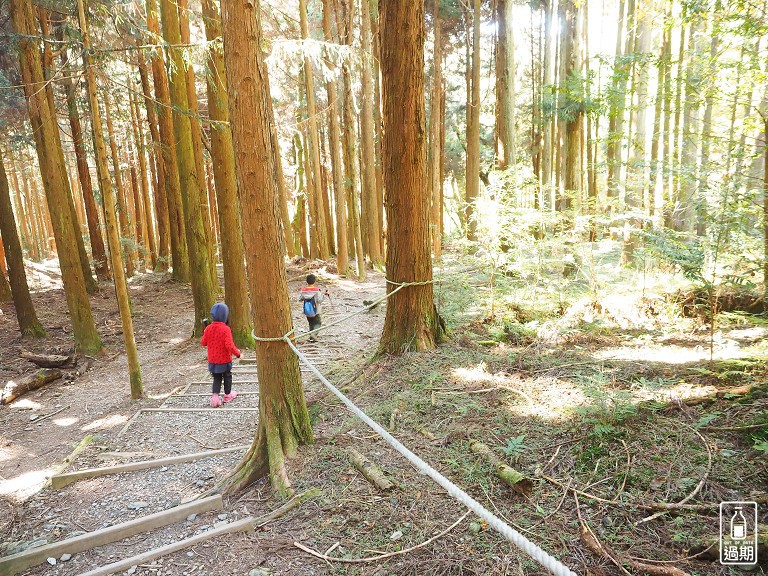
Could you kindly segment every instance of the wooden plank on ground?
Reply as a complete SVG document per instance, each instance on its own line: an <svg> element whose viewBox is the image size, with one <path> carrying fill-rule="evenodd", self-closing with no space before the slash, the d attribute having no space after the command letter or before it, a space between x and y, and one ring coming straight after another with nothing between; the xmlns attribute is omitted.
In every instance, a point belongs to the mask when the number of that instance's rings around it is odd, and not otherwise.
<svg viewBox="0 0 768 576"><path fill-rule="evenodd" d="M218 536L246 530L250 531L262 526L280 517L289 511L295 508L303 502L320 494L319 489L312 489L296 496L275 510L259 517L250 517L234 522L150 551L94 569L78 576L105 576L128 569L133 566L147 563L158 558L181 550Z"/></svg>
<svg viewBox="0 0 768 576"><path fill-rule="evenodd" d="M6 557L0 558L0 576L12 576L33 566L40 564L50 557L58 558L63 554L73 554L111 543L144 532L168 525L184 519L191 514L223 509L223 503L220 494L207 498L194 501L140 518L39 547Z"/></svg>
<svg viewBox="0 0 768 576"><path fill-rule="evenodd" d="M105 576L128 569L132 567L147 563L161 557L187 548L216 537L242 531L253 531L255 518L250 517L221 526L196 535L138 555L88 571L79 576Z"/></svg>
<svg viewBox="0 0 768 576"><path fill-rule="evenodd" d="M57 489L82 479L91 478L112 474L142 470L157 467L193 461L204 458L218 456L234 452L246 450L249 446L244 445L224 449L214 450L141 461L105 467L84 469L74 472L52 476L50 480L52 488Z"/></svg>

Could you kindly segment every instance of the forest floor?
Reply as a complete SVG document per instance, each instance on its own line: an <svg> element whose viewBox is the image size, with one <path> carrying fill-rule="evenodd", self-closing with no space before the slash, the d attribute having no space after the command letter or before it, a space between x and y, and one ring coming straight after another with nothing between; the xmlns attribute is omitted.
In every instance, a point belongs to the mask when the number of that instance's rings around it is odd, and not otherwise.
<svg viewBox="0 0 768 576"><path fill-rule="evenodd" d="M365 412L480 503L579 574L610 575L623 573L579 535L585 525L619 562L652 562L661 575L672 566L699 575L737 573L717 563L720 501L758 500L762 523L768 523L768 370L768 321L762 316L723 313L713 334L696 318L683 318L673 296L644 289L642 294L606 290L579 298L537 300L524 283L508 290L474 259L447 254L436 271L436 302L451 326L449 339L435 351L372 360L385 315L385 304L323 332L320 343L298 345ZM132 420L139 408L207 406L210 392L204 350L189 336L193 320L190 289L153 273L132 279L131 292L146 399L130 401L118 311L108 285L91 302L109 353L84 360L64 378L0 408L0 554L5 555L164 510L208 491L238 462L241 452L159 468L82 480L55 491L44 481L86 436L92 438L65 471L250 444L258 412L232 409L258 407L257 383L235 385L241 396L220 410L195 412L144 412ZM541 567L472 515L426 546L409 550L450 528L466 511L428 478L420 474L305 372L305 388L316 441L289 463L289 474L297 493L317 487L320 494L251 533L223 536L122 572L141 575L189 576L356 574L545 574ZM263 481L244 492L224 498L224 510L197 514L172 525L28 569L24 575L70 576L251 516L260 516L282 505ZM18 357L21 348L50 353L70 347L65 299L55 283L32 296L49 338L34 343L19 340L12 304L0 304L0 383L32 371L34 367ZM326 324L384 293L384 275L372 271L364 284L340 278L321 267L314 271L333 296L323 311ZM501 459L528 479L512 488L495 476L493 467L470 449L471 440L483 442ZM382 469L395 488L378 492L348 461L353 448ZM338 558L373 558L356 564L320 560L297 548L295 542ZM310 263L290 264L290 289L297 293ZM679 503L685 504L648 521L657 503ZM296 301L293 318L302 332L306 324ZM751 573L765 573L768 551L761 550L761 564ZM247 380L247 365L234 378Z"/></svg>

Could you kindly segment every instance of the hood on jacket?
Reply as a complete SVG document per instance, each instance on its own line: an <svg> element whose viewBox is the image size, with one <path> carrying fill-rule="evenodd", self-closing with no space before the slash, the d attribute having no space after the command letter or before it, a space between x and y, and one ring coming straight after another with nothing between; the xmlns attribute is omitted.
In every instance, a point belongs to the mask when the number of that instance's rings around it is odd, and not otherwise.
<svg viewBox="0 0 768 576"><path fill-rule="evenodd" d="M228 319L228 308L226 304L222 303L217 303L213 305L210 314L213 322L221 322L226 323Z"/></svg>

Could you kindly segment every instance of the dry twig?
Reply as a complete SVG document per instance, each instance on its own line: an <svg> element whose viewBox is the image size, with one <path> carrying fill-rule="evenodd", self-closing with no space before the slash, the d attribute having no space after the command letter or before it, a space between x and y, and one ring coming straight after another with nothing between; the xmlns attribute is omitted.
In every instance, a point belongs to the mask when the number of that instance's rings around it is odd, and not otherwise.
<svg viewBox="0 0 768 576"><path fill-rule="evenodd" d="M356 559L332 557L309 548L298 542L294 542L294 546L314 556L327 562L330 561L346 563L365 563L379 561L388 558L409 553L426 546L437 540L448 533L461 523L472 511L468 511L459 518L456 522L440 533L433 537L417 545L402 550L379 555L370 557Z"/></svg>

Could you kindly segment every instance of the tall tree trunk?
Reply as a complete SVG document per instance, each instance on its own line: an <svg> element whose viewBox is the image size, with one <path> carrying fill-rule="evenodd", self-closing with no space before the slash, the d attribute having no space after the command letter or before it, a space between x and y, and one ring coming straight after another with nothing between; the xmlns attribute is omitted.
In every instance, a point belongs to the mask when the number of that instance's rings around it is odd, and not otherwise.
<svg viewBox="0 0 768 576"><path fill-rule="evenodd" d="M382 253L382 259L386 255L386 233L384 219L384 182L382 166L382 132L380 70L380 42L378 10L375 0L369 0L369 8L371 24L372 52L373 57L372 64L373 87L374 133L375 173L376 178L377 198L376 213Z"/></svg>
<svg viewBox="0 0 768 576"><path fill-rule="evenodd" d="M430 102L429 133L428 174L428 181L430 185L428 191L431 197L430 226L432 241L432 251L435 259L440 258L442 246L441 223L441 213L440 208L441 200L442 178L440 173L442 144L441 143L442 128L441 123L442 87L442 44L441 29L442 23L439 12L439 0L434 0L433 8L434 36L432 87Z"/></svg>
<svg viewBox="0 0 768 576"><path fill-rule="evenodd" d="M369 0L360 0L361 8L362 89L361 132L360 136L362 157L361 166L362 231L364 245L373 266L380 266L383 262L383 249L381 243L381 231L379 227L379 218L377 210L379 206L375 167L374 90L372 72L372 49L370 7Z"/></svg>
<svg viewBox="0 0 768 576"><path fill-rule="evenodd" d="M32 172L28 176L28 181L31 187L31 194L33 199L34 207L35 219L38 232L38 238L41 245L41 257L48 258L54 255L55 242L52 236L51 224L45 198L41 194L38 188L37 179Z"/></svg>
<svg viewBox="0 0 768 576"><path fill-rule="evenodd" d="M183 58L178 14L172 0L161 0L163 39L170 44L169 49L172 73L169 81L171 100L173 104L173 129L176 142L176 158L181 189L190 267L195 317L193 333L196 337L201 335L202 320L207 317L215 299L216 287L213 282L213 264L210 252L207 216L207 210L203 210L203 204L207 205L203 181L199 180L194 152L193 137L188 99L187 82Z"/></svg>
<svg viewBox="0 0 768 576"><path fill-rule="evenodd" d="M763 221L762 225L763 231L763 285L764 295L768 297L768 116L763 116L764 124L764 130L766 137L763 154L764 158L763 173Z"/></svg>
<svg viewBox="0 0 768 576"><path fill-rule="evenodd" d="M309 57L305 55L303 59L305 94L307 105L307 143L309 162L307 168L310 215L310 225L316 239L319 259L327 260L331 254L331 247L328 242L324 203L324 195L322 189L322 180L320 162L320 145L318 136L317 115L315 101L313 71ZM306 0L299 0L300 14L301 36L304 41L308 37Z"/></svg>
<svg viewBox="0 0 768 576"><path fill-rule="evenodd" d="M98 285L93 276L85 246L82 230L78 220L78 216L68 172L58 122L54 131L54 138L55 146L48 151L57 155L56 161L61 167L66 185L66 198L71 220L74 227L74 236L88 295L98 292ZM51 46L52 42L43 42L43 74L46 80L44 88L52 114L56 117L56 107L53 89L53 77L55 72L53 65L54 57ZM43 38L50 38L50 13L42 7L38 7L37 12Z"/></svg>
<svg viewBox="0 0 768 576"><path fill-rule="evenodd" d="M108 242L114 279L114 284L121 321L128 363L131 397L136 400L143 395L143 385L134 335L129 294L120 254L120 242L115 211L115 199L108 173L106 148L97 96L96 78L91 55L88 28L83 4L84 0L78 0L79 23L83 42L88 94L93 134L94 149L99 186L103 199Z"/></svg>
<svg viewBox="0 0 768 576"><path fill-rule="evenodd" d="M117 147L117 141L113 123L113 115L110 104L111 99L108 93L104 100L105 113L115 185L115 193L119 220L121 243L117 245L123 247L123 257L127 276L132 277L135 273L136 261L135 244L129 220L125 186L123 181Z"/></svg>
<svg viewBox="0 0 768 576"><path fill-rule="evenodd" d="M346 276L349 266L347 230L346 199L346 192L343 182L343 166L341 161L340 126L338 106L338 90L335 78L330 77L326 82L326 89L329 106L329 143L335 201L336 226L337 268L339 275ZM334 41L331 20L333 9L333 0L323 0L323 26L324 40L331 45ZM326 65L331 69L335 67L331 56L326 49L325 56Z"/></svg>
<svg viewBox="0 0 768 576"><path fill-rule="evenodd" d="M37 42L40 34L36 30L31 0L11 0L10 11L14 32L20 36L17 44L28 111L33 131L41 172L45 176L44 185L56 241L65 292L72 324L75 347L86 353L96 353L103 347L95 326L88 297L81 259L78 253L74 224L70 207L71 196L64 166L62 161L63 153L57 153L58 126L53 111L50 107L45 92L37 88L45 83Z"/></svg>
<svg viewBox="0 0 768 576"><path fill-rule="evenodd" d="M141 115L140 114L138 98L133 96L136 91L132 80L130 93L132 133L138 161L138 170L140 197L139 204L143 218L141 224L141 233L146 252L145 259L148 255L148 269L155 270L157 256L155 238L152 225L152 215L149 196L149 184L144 135L141 131L140 126Z"/></svg>
<svg viewBox="0 0 768 576"><path fill-rule="evenodd" d="M628 181L626 203L630 208L641 208L644 204L644 196L647 190L646 131L646 118L648 102L648 91L649 65L646 58L651 48L651 33L649 22L652 14L640 12L636 16L635 59L637 60L632 81L637 104L634 114L634 130L627 177Z"/></svg>
<svg viewBox="0 0 768 576"><path fill-rule="evenodd" d="M137 58L146 112L152 140L152 157L154 161L150 161L150 167L154 167L153 182L155 216L158 238L156 266L154 271L167 272L169 265L170 228L168 193L166 187L166 175L162 149L163 145L158 127L158 121L155 112L155 103L150 90L147 67L143 51L139 49L137 53Z"/></svg>
<svg viewBox="0 0 768 576"><path fill-rule="evenodd" d="M235 342L239 347L254 347L246 273L243 264L245 260L242 225L235 167L235 158L229 119L229 96L225 76L223 48L214 41L222 35L219 8L213 0L203 0L202 5L206 34L210 44L207 81L208 111L211 121L211 154L219 214L222 258L224 273L225 301L230 311L230 322Z"/></svg>
<svg viewBox="0 0 768 576"><path fill-rule="evenodd" d="M82 130L75 86L69 74L66 70L61 79L66 98L69 122L76 160L77 171L85 208L95 272L99 280L111 280L111 275L109 268L102 234L98 208L95 200L85 147L83 143ZM61 56L63 66L68 72L69 68L69 61L66 50L63 50ZM63 41L63 34L59 33L59 38Z"/></svg>
<svg viewBox="0 0 768 576"><path fill-rule="evenodd" d="M229 96L230 117L240 119L232 125L237 179L240 184L245 240L250 249L247 253L248 277L253 301L259 303L258 314L254 309L254 331L260 337L270 337L285 334L292 326L286 273L283 262L284 242L279 226L280 218L279 199L273 176L274 160L269 124L270 118L265 82L267 71L262 54L259 0L222 0L222 16L227 85L239 87ZM294 456L300 444L312 442L312 434L297 359L285 342L262 342L256 345L258 376L260 386L258 431L252 445L225 484L229 490L239 489L268 472L274 489L283 494L291 491L284 460Z"/></svg>
<svg viewBox="0 0 768 576"><path fill-rule="evenodd" d="M160 104L157 108L159 134L162 145L163 170L165 178L165 190L167 195L172 263L172 278L181 282L190 282L190 261L179 171L177 160L177 147L174 129L169 83L161 50L155 50L151 61L156 101ZM147 27L151 35L157 39L160 35L160 24L158 18L158 8L156 0L146 0L147 8Z"/></svg>
<svg viewBox="0 0 768 576"><path fill-rule="evenodd" d="M671 154L671 159L667 198L665 200L666 209L665 224L671 228L675 228L678 208L680 173L680 121L682 109L682 98L684 77L686 36L686 25L682 24L680 28L680 43L678 55L674 109L674 125L670 134L671 140L670 150Z"/></svg>
<svg viewBox="0 0 768 576"><path fill-rule="evenodd" d="M358 178L355 127L355 116L353 108L352 77L349 62L345 59L342 64L343 90L343 136L342 140L344 157L346 198L348 207L348 213L353 233L351 236L354 241L354 246L357 276L359 281L364 281L366 277L366 272L357 187ZM353 26L355 10L355 0L341 0L343 16L342 41L350 48L353 44Z"/></svg>
<svg viewBox="0 0 768 576"><path fill-rule="evenodd" d="M481 0L473 0L473 30L470 101L467 102L469 119L467 127L466 162L466 204L465 217L467 225L467 239L472 240L477 240L477 224L474 214L475 205L479 192L480 154L480 126L479 122L480 102L480 22Z"/></svg>
<svg viewBox="0 0 768 576"><path fill-rule="evenodd" d="M582 186L581 155L581 147L583 124L583 109L584 95L582 94L583 78L581 69L580 44L578 9L575 0L562 0L565 5L565 20L563 32L564 36L562 44L563 48L562 56L565 64L565 75L564 82L569 85L569 94L564 98L571 100L567 105L574 110L565 121L564 164L564 193L559 200L559 209L563 211L572 209L572 197L579 198Z"/></svg>
<svg viewBox="0 0 768 576"><path fill-rule="evenodd" d="M8 273L15 311L20 331L23 337L42 337L46 334L37 317L31 298L25 272L23 255L13 211L7 176L3 159L0 154L0 233L7 263Z"/></svg>
<svg viewBox="0 0 768 576"><path fill-rule="evenodd" d="M593 120L600 117L593 114L587 114L586 123L586 130L587 190L588 199L586 213L590 215L590 221L589 240L593 242L597 240L597 231L594 217L597 215L598 206L597 173L596 150L595 141L599 132L599 124L595 125L593 130ZM588 28L589 20L588 3L584 3L582 14L582 27L584 42L584 69L586 81L585 86L591 92L591 81L589 41ZM589 94L584 95L590 98ZM598 94L600 89L598 84Z"/></svg>
<svg viewBox="0 0 768 576"><path fill-rule="evenodd" d="M216 263L211 215L207 197L205 165L202 142L202 133L198 111L198 103L194 70L192 65L185 66L188 115L191 131L191 138L198 195L191 198L198 203L202 226L196 234L203 241L208 252L207 259L210 264L208 270L211 276L210 281L214 291L218 291L219 284L216 269ZM188 0L175 0L179 26L180 40L183 45L191 45L189 18ZM192 193L193 189L188 189L187 193ZM185 217L188 217L185 207Z"/></svg>
<svg viewBox="0 0 768 576"><path fill-rule="evenodd" d="M706 83L705 94L705 109L701 137L701 148L697 181L696 208L696 232L698 236L703 236L706 230L707 204L709 187L708 183L711 169L709 165L710 155L710 147L713 129L712 122L716 91L718 88L715 75L714 77L702 79ZM719 48L719 36L716 28L717 24L713 16L709 58L706 69L714 69L717 59L717 55Z"/></svg>
<svg viewBox="0 0 768 576"><path fill-rule="evenodd" d="M9 146L7 156L9 159L17 209L18 218L22 224L22 248L26 247L33 259L39 260L39 253L37 241L32 232L33 214L29 207L30 206L28 193L26 194L27 202L26 206L19 183L18 172L14 156L13 151Z"/></svg>
<svg viewBox="0 0 768 576"><path fill-rule="evenodd" d="M13 301L13 295L10 283L6 276L8 270L6 264L5 251L4 242L2 238L2 232L0 229L0 302L9 302Z"/></svg>
<svg viewBox="0 0 768 576"><path fill-rule="evenodd" d="M305 167L303 145L300 133L294 133L294 151L296 160L295 191L295 195L297 202L296 212L294 218L294 228L297 233L300 253L303 257L308 258L310 254L309 240L307 232L306 219L306 202Z"/></svg>
<svg viewBox="0 0 768 576"><path fill-rule="evenodd" d="M553 99L553 92L555 64L555 43L552 39L552 22L554 18L554 8L555 0L546 0L544 7L544 60L541 102ZM541 182L544 200L551 197L552 166L554 131L554 118L550 111L542 121L542 153Z"/></svg>
<svg viewBox="0 0 768 576"><path fill-rule="evenodd" d="M607 195L609 199L618 197L619 184L621 177L621 156L622 126L623 120L627 71L624 63L623 44L625 0L620 0L618 10L618 22L613 71L609 104L609 111L608 140L606 148L606 160L608 167L608 178ZM629 34L629 25L626 29L627 37Z"/></svg>
<svg viewBox="0 0 768 576"><path fill-rule="evenodd" d="M686 68L685 87L685 102L683 114L682 139L680 162L681 173L679 175L680 186L676 204L675 216L673 222L675 230L690 232L695 229L696 214L695 205L696 173L695 169L698 149L699 111L700 84L702 80L699 54L701 41L699 32L700 24L697 19L690 26L688 63Z"/></svg>
<svg viewBox="0 0 768 576"><path fill-rule="evenodd" d="M136 240L135 244L137 252L137 262L141 265L140 272L145 273L148 268L153 269L148 265L147 258L147 240L144 225L144 218L142 206L141 193L136 167L135 149L130 144L125 147L127 151L124 156L129 164L131 198L133 213L133 221L135 228L135 236Z"/></svg>
<svg viewBox="0 0 768 576"><path fill-rule="evenodd" d="M502 170L515 163L515 103L516 97L513 22L513 0L497 0L495 5L497 29L496 60L495 62L496 72L496 129L495 134L497 165Z"/></svg>
<svg viewBox="0 0 768 576"><path fill-rule="evenodd" d="M657 82L657 91L655 101L653 130L651 146L649 198L648 212L654 224L660 221L660 216L656 198L661 195L660 184L663 180L661 176L664 170L664 160L663 156L668 142L666 135L669 124L668 117L669 111L665 105L668 101L669 79L669 67L671 55L671 29L667 24L671 17L672 0L668 0L666 5L661 38L661 44L659 56Z"/></svg>
<svg viewBox="0 0 768 576"><path fill-rule="evenodd" d="M383 151L387 217L390 227L386 266L388 278L394 282L427 282L420 285L408 286L391 295L387 306L384 327L379 346L379 352L399 354L405 351L433 348L442 338L442 326L434 303L429 228L430 194L426 187L426 142L424 96L424 3L407 0L381 0L379 7L382 37L388 40L383 44L381 56L384 134ZM393 284L388 284L388 293L395 289Z"/></svg>
<svg viewBox="0 0 768 576"><path fill-rule="evenodd" d="M26 198L28 208L27 212L31 230L31 242L33 249L33 259L38 262L42 260L45 255L42 244L45 231L41 229L39 214L37 194L33 194L30 187L30 177L25 166L22 173L22 180L24 195L25 200ZM22 163L26 166L26 160L22 155Z"/></svg>

